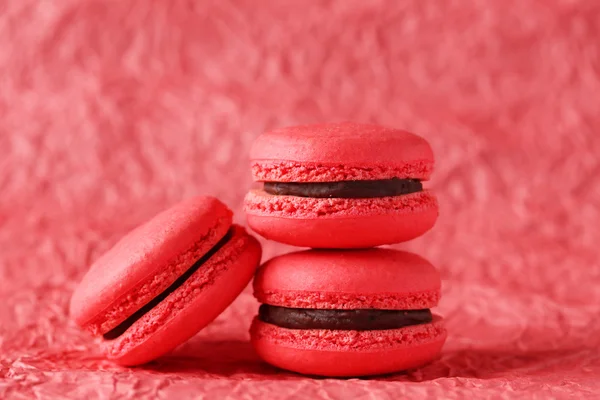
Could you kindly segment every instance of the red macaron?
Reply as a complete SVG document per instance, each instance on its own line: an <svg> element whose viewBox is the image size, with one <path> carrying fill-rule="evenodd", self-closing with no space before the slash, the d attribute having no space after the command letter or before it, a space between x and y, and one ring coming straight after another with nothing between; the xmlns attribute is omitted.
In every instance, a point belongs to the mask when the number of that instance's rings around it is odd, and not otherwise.
<svg viewBox="0 0 600 400"><path fill-rule="evenodd" d="M415 254L387 249L369 249L349 251L314 250L292 253L274 258L264 264L258 271L254 281L254 295L263 304L251 328L252 344L261 358L272 365L288 370L310 375L350 377L383 374L419 367L435 359L441 351L446 336L441 317L431 314L429 309L437 305L440 297L441 282L439 273L429 262Z"/></svg>
<svg viewBox="0 0 600 400"><path fill-rule="evenodd" d="M285 128L268 132L258 137L251 150L252 175L255 181L263 183L263 189L249 191L244 202L249 226L265 238L292 245L317 248L363 248L406 241L418 237L433 227L438 215L437 199L429 190L423 190L421 182L429 179L434 165L432 149L425 139L408 132L374 125L350 123L336 123Z"/></svg>
<svg viewBox="0 0 600 400"><path fill-rule="evenodd" d="M197 197L182 202L167 210L132 231L93 264L72 296L69 312L76 323L93 334L103 336L102 343L108 358L122 365L136 365L150 361L168 352L192 336L216 317L237 297L251 279L260 261L261 249L257 240L246 233L242 227L232 224L232 212L219 200L209 197Z"/></svg>

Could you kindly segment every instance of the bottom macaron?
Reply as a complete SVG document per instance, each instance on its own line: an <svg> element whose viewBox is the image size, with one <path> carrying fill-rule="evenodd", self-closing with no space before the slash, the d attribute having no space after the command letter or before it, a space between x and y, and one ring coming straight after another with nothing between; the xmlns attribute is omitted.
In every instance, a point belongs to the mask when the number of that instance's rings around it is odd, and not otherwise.
<svg viewBox="0 0 600 400"><path fill-rule="evenodd" d="M441 283L439 273L429 262L414 254L386 249L369 249L352 251L336 251L314 250L292 253L271 259L260 268L254 280L254 294L262 304L251 328L252 343L259 356L265 361L280 368L308 375L348 377L388 374L422 366L434 360L440 353L447 335L442 318L431 313L430 308L436 306L440 296Z"/></svg>

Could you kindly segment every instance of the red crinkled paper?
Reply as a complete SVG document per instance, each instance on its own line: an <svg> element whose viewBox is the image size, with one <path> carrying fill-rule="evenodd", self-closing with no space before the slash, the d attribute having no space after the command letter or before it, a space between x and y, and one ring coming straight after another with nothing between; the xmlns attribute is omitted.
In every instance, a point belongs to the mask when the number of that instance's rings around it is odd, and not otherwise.
<svg viewBox="0 0 600 400"><path fill-rule="evenodd" d="M0 398L245 398L481 398L498 396L532 398L600 398L600 270L599 255L600 229L600 63L600 2L567 0L482 2L474 1L287 1L283 2L221 1L14 1L0 5L0 386ZM343 120L373 122L414 131L429 139L438 158L432 181L426 185L438 193L442 215L433 231L401 247L428 257L441 271L444 281L443 298L436 312L446 316L449 335L441 360L417 371L362 380L316 379L283 372L260 362L248 343L248 328L258 306L248 290L207 329L168 356L141 368L120 368L102 359L93 340L67 320L68 297L90 263L131 228L182 198L198 194L216 194L233 208L241 223L243 195L252 185L248 152L252 139L264 130L294 124ZM264 242L266 258L292 248Z"/></svg>

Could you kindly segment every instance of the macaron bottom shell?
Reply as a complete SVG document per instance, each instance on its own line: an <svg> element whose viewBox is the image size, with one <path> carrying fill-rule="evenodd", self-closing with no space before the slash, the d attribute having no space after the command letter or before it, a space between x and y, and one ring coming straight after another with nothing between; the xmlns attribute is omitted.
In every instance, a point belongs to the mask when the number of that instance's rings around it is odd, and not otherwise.
<svg viewBox="0 0 600 400"><path fill-rule="evenodd" d="M407 214L392 214L357 216L353 216L337 218L318 218L304 219L262 215L248 213L247 218L248 224L255 232L268 239L290 245L301 247L338 249L364 248L404 242L421 236L434 226L438 214L437 207Z"/></svg>
<svg viewBox="0 0 600 400"><path fill-rule="evenodd" d="M271 195L261 190L253 190L246 195L245 203L248 225L263 237L286 244L302 247L340 249L347 248L365 248L402 242L413 239L423 234L433 227L438 217L438 204L435 195L428 190L401 196L361 199L315 198Z"/></svg>
<svg viewBox="0 0 600 400"><path fill-rule="evenodd" d="M283 328L260 321L256 317L251 328L251 341L256 352L264 361L279 368L307 375L335 377L355 377L387 374L420 367L434 360L439 356L447 335L440 317L435 317L433 322L429 324L411 326L393 330L365 331L297 330Z"/></svg>

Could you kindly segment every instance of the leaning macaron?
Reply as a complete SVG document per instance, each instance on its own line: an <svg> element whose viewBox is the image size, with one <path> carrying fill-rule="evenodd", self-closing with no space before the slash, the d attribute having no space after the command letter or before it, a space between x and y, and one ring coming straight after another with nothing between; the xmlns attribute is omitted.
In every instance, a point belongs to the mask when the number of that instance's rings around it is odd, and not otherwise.
<svg viewBox="0 0 600 400"><path fill-rule="evenodd" d="M338 123L284 128L265 133L257 138L251 150L251 165L254 180L263 184L263 188L250 191L245 198L245 209L249 226L265 238L296 246L318 248L363 248L402 242L418 237L433 227L438 215L437 198L429 191L423 189L421 182L430 179L434 164L432 149L426 140L409 132L373 125L350 123Z"/></svg>
<svg viewBox="0 0 600 400"><path fill-rule="evenodd" d="M219 315L240 293L250 281L260 261L261 249L257 240L246 233L242 227L232 224L232 212L220 201L211 197L197 197L182 202L163 212L129 233L93 264L73 294L70 305L70 313L75 322L84 329L103 338L102 343L108 358L122 365L138 365L152 360L168 352L192 336Z"/></svg>
<svg viewBox="0 0 600 400"><path fill-rule="evenodd" d="M262 304L251 328L252 343L259 356L268 363L284 369L309 375L349 377L385 374L423 366L438 356L447 336L440 317L432 314L429 309L437 305L440 296L441 282L439 273L428 261L411 253L386 249L369 249L350 251L315 250L293 253L274 258L264 264L258 271L254 281L254 295Z"/></svg>

